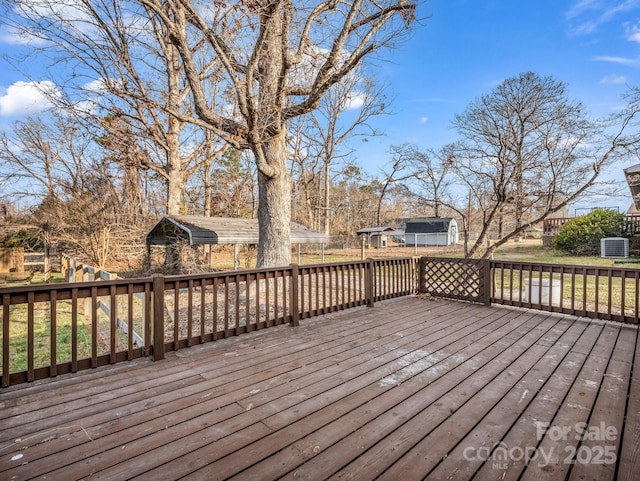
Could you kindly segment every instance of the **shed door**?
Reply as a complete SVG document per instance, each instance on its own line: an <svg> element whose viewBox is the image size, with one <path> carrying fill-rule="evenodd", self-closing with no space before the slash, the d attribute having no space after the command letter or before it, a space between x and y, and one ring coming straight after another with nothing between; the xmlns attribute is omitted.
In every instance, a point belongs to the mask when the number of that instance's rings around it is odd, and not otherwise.
<svg viewBox="0 0 640 481"><path fill-rule="evenodd" d="M449 245L455 245L457 242L457 226L455 225L450 225L450 229L449 230L450 234L449 239Z"/></svg>

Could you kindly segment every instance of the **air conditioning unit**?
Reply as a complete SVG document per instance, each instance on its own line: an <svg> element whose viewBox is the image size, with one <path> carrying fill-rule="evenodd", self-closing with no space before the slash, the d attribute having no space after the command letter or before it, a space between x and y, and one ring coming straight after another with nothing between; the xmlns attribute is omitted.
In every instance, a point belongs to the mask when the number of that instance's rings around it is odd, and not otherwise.
<svg viewBox="0 0 640 481"><path fill-rule="evenodd" d="M629 238L622 238L616 237L614 238L605 238L601 239L601 258L625 258L629 257Z"/></svg>

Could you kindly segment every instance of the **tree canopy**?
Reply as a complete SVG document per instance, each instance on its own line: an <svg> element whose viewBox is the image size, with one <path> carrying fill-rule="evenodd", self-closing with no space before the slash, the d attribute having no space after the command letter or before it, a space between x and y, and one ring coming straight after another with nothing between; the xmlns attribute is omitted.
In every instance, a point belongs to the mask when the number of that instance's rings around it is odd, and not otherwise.
<svg viewBox="0 0 640 481"><path fill-rule="evenodd" d="M627 225L624 214L608 209L596 208L588 214L571 219L564 224L557 235L553 239L553 246L557 249L567 252L574 255L600 255L600 240L607 237L622 237L627 236L628 232Z"/></svg>
<svg viewBox="0 0 640 481"><path fill-rule="evenodd" d="M484 250L484 255L489 255L498 246L520 235L528 228L568 205L594 186L603 168L621 160L638 141L624 136L629 123L639 115L636 109L629 110L615 120L600 121L590 117L584 105L569 98L566 84L552 77L527 72L507 79L489 93L471 102L463 113L456 116L453 123L462 139L455 146L452 159L459 178L468 189L483 219L478 239L467 255L473 255L485 245L492 234L497 241Z"/></svg>

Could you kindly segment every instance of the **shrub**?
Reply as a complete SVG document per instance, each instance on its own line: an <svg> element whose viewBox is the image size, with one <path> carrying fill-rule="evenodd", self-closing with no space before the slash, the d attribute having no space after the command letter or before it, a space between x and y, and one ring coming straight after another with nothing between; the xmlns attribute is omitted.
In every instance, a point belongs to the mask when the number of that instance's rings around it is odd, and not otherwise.
<svg viewBox="0 0 640 481"><path fill-rule="evenodd" d="M598 208L586 215L577 217L568 221L560 230L558 234L553 238L553 246L557 249L567 252L574 255L599 255L600 251L600 239L607 237L625 237L627 232L625 216L620 213L606 209Z"/></svg>

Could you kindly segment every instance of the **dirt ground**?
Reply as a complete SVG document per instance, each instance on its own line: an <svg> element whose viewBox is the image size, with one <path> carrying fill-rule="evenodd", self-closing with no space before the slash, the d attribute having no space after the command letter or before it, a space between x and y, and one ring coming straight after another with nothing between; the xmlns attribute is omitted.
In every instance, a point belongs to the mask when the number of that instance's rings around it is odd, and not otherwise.
<svg viewBox="0 0 640 481"><path fill-rule="evenodd" d="M404 257L430 255L446 256L451 255L460 256L463 252L463 245L455 246L425 247L405 247L367 248L363 251L359 248L326 248L323 255L321 247L315 245L301 246L299 253L296 245L292 250L291 262L304 265L335 262L373 258L377 259L381 258ZM229 249L221 250L214 253L212 267L222 269L233 269L233 251ZM238 268L252 268L255 264L255 251L247 254L246 250L240 249L238 259Z"/></svg>

